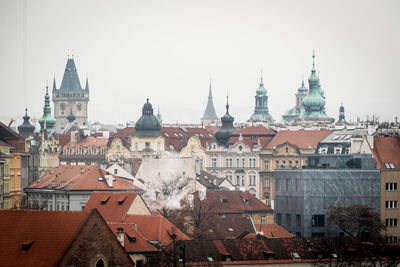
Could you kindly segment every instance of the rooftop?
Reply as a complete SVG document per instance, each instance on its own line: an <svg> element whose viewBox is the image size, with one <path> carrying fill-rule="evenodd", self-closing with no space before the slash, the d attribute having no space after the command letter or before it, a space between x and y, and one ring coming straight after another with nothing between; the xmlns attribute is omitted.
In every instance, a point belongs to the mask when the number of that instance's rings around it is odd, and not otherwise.
<svg viewBox="0 0 400 267"><path fill-rule="evenodd" d="M278 132L272 140L268 144L264 149L273 149L277 146L285 143L289 143L294 145L301 149L310 149L308 148L316 149L318 143L332 132L331 130L298 130L294 131L282 131Z"/></svg>

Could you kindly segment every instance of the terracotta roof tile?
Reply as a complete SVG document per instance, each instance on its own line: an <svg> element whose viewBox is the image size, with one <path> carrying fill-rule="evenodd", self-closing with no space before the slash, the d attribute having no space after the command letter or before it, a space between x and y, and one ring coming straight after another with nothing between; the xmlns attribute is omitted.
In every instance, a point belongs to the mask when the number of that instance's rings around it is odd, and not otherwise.
<svg viewBox="0 0 400 267"><path fill-rule="evenodd" d="M1 232L0 244L1 248L0 253L0 266L54 266L59 258L63 253L87 218L89 217L89 213L83 212L69 212L9 210L0 210L0 234ZM32 243L31 247L26 252L22 252L22 244Z"/></svg>
<svg viewBox="0 0 400 267"><path fill-rule="evenodd" d="M84 209L85 211L89 211L92 209L97 208L97 209L105 220L107 222L121 222L127 213L136 197L140 197L138 193L130 192L93 192Z"/></svg>
<svg viewBox="0 0 400 267"><path fill-rule="evenodd" d="M250 234L256 234L249 218L241 216L243 215L230 216L229 215L223 218L219 217L212 218L210 222L210 227L212 231L208 230L205 234L206 239L235 238L246 232Z"/></svg>
<svg viewBox="0 0 400 267"><path fill-rule="evenodd" d="M59 142L59 145L63 147L64 146L69 143L71 138L71 134L57 134Z"/></svg>
<svg viewBox="0 0 400 267"><path fill-rule="evenodd" d="M172 240L168 233L177 235L177 240L189 240L189 237L187 236L170 222L165 218L161 216L151 215L127 215L123 222L130 224L137 225L137 231L141 233L148 241L159 241L162 245L166 246L172 242Z"/></svg>
<svg viewBox="0 0 400 267"><path fill-rule="evenodd" d="M248 192L225 190L206 190L206 196L205 203L212 206L212 212L217 213L235 213L239 214L251 211L261 211L272 212L271 208ZM195 192L195 197L194 195L195 202L199 203L198 192Z"/></svg>
<svg viewBox="0 0 400 267"><path fill-rule="evenodd" d="M374 148L373 150L379 169L383 170L390 169L395 169L400 170L400 137L374 137ZM392 163L394 168L391 167L390 163Z"/></svg>
<svg viewBox="0 0 400 267"><path fill-rule="evenodd" d="M256 229L258 232L262 232L261 234L266 237L269 238L290 238L295 236L280 226L276 224L255 224Z"/></svg>
<svg viewBox="0 0 400 267"><path fill-rule="evenodd" d="M124 234L124 247L127 253L137 253L141 252L150 253L155 253L159 250L154 246L148 243L147 239L140 233L135 229L135 225L133 224L124 223L108 222L109 227L117 237L118 228L123 228Z"/></svg>
<svg viewBox="0 0 400 267"><path fill-rule="evenodd" d="M66 165L60 165L47 173L39 179L28 186L27 189L42 189L65 190L91 190L95 191L104 190L119 190L136 191L141 189L121 178L114 176L113 186L110 188L104 178L107 172L96 166ZM103 178L100 181L99 178Z"/></svg>
<svg viewBox="0 0 400 267"><path fill-rule="evenodd" d="M332 132L331 130L300 130L298 131L282 131L278 132L272 140L267 144L266 149L273 149L277 146L283 144L287 142L296 146L300 149L307 149L311 147L312 149L316 149L318 143Z"/></svg>
<svg viewBox="0 0 400 267"><path fill-rule="evenodd" d="M274 135L277 133L263 126L250 126L252 127L247 127L236 131L231 135L238 135L242 134L243 136L246 135Z"/></svg>

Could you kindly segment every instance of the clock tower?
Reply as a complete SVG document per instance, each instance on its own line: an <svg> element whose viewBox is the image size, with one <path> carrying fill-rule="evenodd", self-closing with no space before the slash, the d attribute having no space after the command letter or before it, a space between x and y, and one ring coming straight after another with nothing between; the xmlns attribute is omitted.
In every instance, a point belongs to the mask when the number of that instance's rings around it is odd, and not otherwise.
<svg viewBox="0 0 400 267"><path fill-rule="evenodd" d="M86 83L85 88L81 87L74 60L73 58L68 58L67 64L65 70L61 85L59 89L56 88L56 82L54 77L52 95L53 93L54 112L54 116L56 120L55 128L64 125L65 125L69 122L68 118L74 118L74 122L81 126L87 125L88 121L88 111L87 106L89 99L89 91L88 80L86 77Z"/></svg>

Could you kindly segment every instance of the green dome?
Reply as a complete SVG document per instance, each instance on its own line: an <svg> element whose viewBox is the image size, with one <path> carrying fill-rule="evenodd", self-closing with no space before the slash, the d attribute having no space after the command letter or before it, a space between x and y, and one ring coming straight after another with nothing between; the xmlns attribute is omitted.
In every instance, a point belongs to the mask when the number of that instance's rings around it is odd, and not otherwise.
<svg viewBox="0 0 400 267"><path fill-rule="evenodd" d="M267 93L267 91L264 87L263 81L261 77L261 80L259 86L259 87L256 91L257 95L266 95Z"/></svg>
<svg viewBox="0 0 400 267"><path fill-rule="evenodd" d="M314 89L302 100L303 105L306 110L318 111L322 109L325 105L325 100L319 92L320 91L318 91Z"/></svg>
<svg viewBox="0 0 400 267"><path fill-rule="evenodd" d="M298 88L298 94L306 94L308 93L308 89L305 87L304 81L303 79L302 84L300 88Z"/></svg>

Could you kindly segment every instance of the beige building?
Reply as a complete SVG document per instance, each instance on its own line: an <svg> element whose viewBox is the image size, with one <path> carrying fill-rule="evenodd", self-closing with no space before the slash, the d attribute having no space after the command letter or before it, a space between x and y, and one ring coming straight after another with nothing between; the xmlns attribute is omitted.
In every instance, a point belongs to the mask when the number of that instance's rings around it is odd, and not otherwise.
<svg viewBox="0 0 400 267"><path fill-rule="evenodd" d="M381 179L380 188L381 192L380 207L381 220L387 226L387 230L383 233L386 237L388 242L396 243L400 241L400 206L399 208L400 200L400 191L399 187L400 183L400 137L375 137L373 140L369 139L368 142L371 148L374 157L381 172Z"/></svg>
<svg viewBox="0 0 400 267"><path fill-rule="evenodd" d="M307 165L307 155L314 154L319 141L328 135L333 131L323 130L301 130L299 131L280 131L264 148L260 153L260 185L261 199L267 204L273 207L274 193L274 170L278 168L300 168Z"/></svg>

